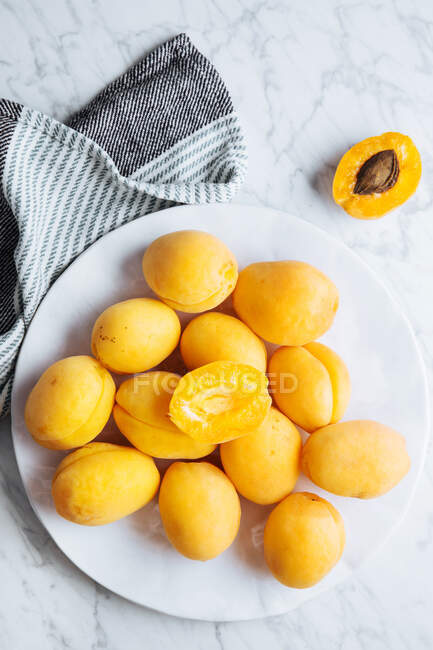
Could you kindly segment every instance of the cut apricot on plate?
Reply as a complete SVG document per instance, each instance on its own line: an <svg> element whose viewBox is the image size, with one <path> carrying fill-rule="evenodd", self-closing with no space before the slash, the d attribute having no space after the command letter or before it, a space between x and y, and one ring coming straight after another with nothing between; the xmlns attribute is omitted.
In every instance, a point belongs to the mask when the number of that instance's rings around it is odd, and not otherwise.
<svg viewBox="0 0 433 650"><path fill-rule="evenodd" d="M378 218L404 203L416 190L420 180L422 168L420 154L412 141L408 136L395 132L388 132L379 136L367 138L353 146L340 160L333 180L333 198L351 216L361 219L373 219Z"/></svg>
<svg viewBox="0 0 433 650"><path fill-rule="evenodd" d="M116 403L113 410L114 419L120 431L137 449L153 457L169 459L196 459L209 455L216 446L194 440L178 429L170 419L168 414L170 401L175 388L180 380L179 375L161 370L137 375L123 382L118 389L116 396Z"/></svg>
<svg viewBox="0 0 433 650"><path fill-rule="evenodd" d="M267 389L268 381L265 374L249 365L228 361L216 361L203 366L188 373L181 378L172 396L169 409L170 417L177 427L194 439L214 444L234 439L253 431L264 421L271 404L271 399Z"/></svg>

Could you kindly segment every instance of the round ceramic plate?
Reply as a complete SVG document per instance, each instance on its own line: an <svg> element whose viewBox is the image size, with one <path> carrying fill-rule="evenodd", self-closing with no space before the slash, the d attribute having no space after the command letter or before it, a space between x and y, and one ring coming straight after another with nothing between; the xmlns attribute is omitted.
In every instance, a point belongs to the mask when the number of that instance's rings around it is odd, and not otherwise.
<svg viewBox="0 0 433 650"><path fill-rule="evenodd" d="M15 451L23 482L35 512L62 551L86 574L112 591L138 603L176 616L217 621L248 619L286 612L345 578L385 541L408 508L424 460L429 416L425 372L412 329L393 298L366 265L346 247L312 225L287 214L264 208L235 205L177 207L140 218L100 239L68 268L51 288L34 317L22 347L16 371L12 408ZM26 431L23 416L25 397L43 370L57 359L70 355L88 353L92 324L100 312L112 303L131 297L150 295L141 272L141 256L153 239L170 231L189 228L206 230L221 238L234 252L241 268L254 261L290 259L304 260L318 267L332 279L340 290L340 306L333 326L323 339L345 359L352 377L353 395L345 419L372 418L396 428L405 435L412 464L409 474L395 489L381 498L365 501L324 494L339 510L344 518L348 541L341 561L319 585L303 590L285 588L270 576L263 559L263 526L271 509L242 500L241 530L232 546L216 559L203 563L185 559L169 545L161 524L156 501L128 518L105 526L89 528L72 524L56 514L49 494L53 471L64 454L37 446ZM100 438L127 444L110 421ZM295 488L323 493L303 477ZM179 359L176 354L162 366L179 369ZM230 299L222 308L231 311Z"/></svg>

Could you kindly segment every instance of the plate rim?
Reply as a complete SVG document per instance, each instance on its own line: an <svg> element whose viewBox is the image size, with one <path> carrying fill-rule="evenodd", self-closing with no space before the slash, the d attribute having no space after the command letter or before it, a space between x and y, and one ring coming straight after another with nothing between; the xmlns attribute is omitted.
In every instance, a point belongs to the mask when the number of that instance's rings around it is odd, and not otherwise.
<svg viewBox="0 0 433 650"><path fill-rule="evenodd" d="M15 365L15 375L18 372L25 340L35 318L55 284L86 256L91 254L94 248L101 245L106 238L115 237L120 229L134 228L136 224L161 213L177 211L181 213L192 208L203 210L234 210L238 208L272 212L301 223L308 229L310 229L342 249L358 262L383 290L404 322L409 333L416 355L423 382L423 394L425 405L425 425L424 440L421 449L421 460L407 499L397 518L377 545L363 557L358 565L349 569L338 582L325 587L301 603L296 603L292 606L284 606L269 613L236 618L222 617L217 619L213 617L185 615L169 609L156 608L110 587L102 580L93 576L88 570L83 568L63 550L56 538L43 522L29 493L21 471L16 433L14 424L18 407L14 380L11 398L11 434L14 452L20 478L30 505L38 520L60 551L80 572L105 589L137 605L159 613L188 620L198 620L210 622L225 622L259 620L271 616L282 615L299 607L345 581L348 577L354 575L382 550L404 520L411 506L425 466L427 450L431 434L431 402L426 364L413 326L403 306L395 294L378 273L356 252L344 242L317 225L292 213L264 205L232 202L228 204L216 203L197 205L176 205L157 212L139 216L100 237L74 259L59 275L47 291L38 306L27 328ZM181 218L179 224L181 230Z"/></svg>

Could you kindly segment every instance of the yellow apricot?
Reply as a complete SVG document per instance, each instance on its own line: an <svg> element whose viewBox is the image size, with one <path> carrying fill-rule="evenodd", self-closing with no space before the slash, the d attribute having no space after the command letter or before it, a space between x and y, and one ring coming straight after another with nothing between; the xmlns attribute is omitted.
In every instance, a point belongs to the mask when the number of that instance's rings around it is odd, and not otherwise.
<svg viewBox="0 0 433 650"><path fill-rule="evenodd" d="M221 444L220 449L221 460L225 471L241 495L253 502L264 505L278 502L289 494L293 489L299 476L300 464L300 457L302 446L301 437L297 429L290 420L272 406L262 425L254 432L232 441Z"/></svg>
<svg viewBox="0 0 433 650"><path fill-rule="evenodd" d="M186 327L181 337L180 346L182 357L187 368L191 370L215 361L223 361L228 360L248 364L265 373L267 356L265 344L240 320L232 316L217 312L210 312L195 317Z"/></svg>
<svg viewBox="0 0 433 650"><path fill-rule="evenodd" d="M271 399L267 390L268 381L264 373L249 365L228 361L216 361L189 372L180 379L170 402L169 415L178 428L196 440L214 444L234 439L255 430L263 421L271 405Z"/></svg>
<svg viewBox="0 0 433 650"><path fill-rule="evenodd" d="M194 440L178 429L169 417L169 405L173 392L179 381L180 377L174 373L159 371L155 371L136 376L123 382L118 389L113 413L117 426L123 434L136 448L145 453L158 458L175 459L179 458L192 459L199 458L207 455L215 449L215 445Z"/></svg>
<svg viewBox="0 0 433 650"><path fill-rule="evenodd" d="M233 305L238 316L258 335L270 342L280 345L298 346L311 342L325 333L331 326L338 307L338 290L329 278L316 268L306 263L292 260L288 261L262 262L249 265L241 271L233 296Z"/></svg>
<svg viewBox="0 0 433 650"><path fill-rule="evenodd" d="M344 154L337 167L333 182L333 198L351 216L361 219L376 219L405 202L416 190L421 177L422 167L420 155L411 138L398 132L388 132L378 136L370 137L356 144Z"/></svg>
<svg viewBox="0 0 433 650"><path fill-rule="evenodd" d="M162 481L159 497L159 508L162 521L168 539L178 552L191 559L205 561L216 557L230 546L238 532L241 512L239 498L233 485L221 470L207 462L187 463L175 462L168 469Z"/></svg>
<svg viewBox="0 0 433 650"><path fill-rule="evenodd" d="M278 348L271 357L268 368L271 385L271 390L276 403L283 413L308 432L338 421L343 415L349 402L351 390L350 378L347 368L341 358L330 348L320 343L314 342L303 346Z"/></svg>
<svg viewBox="0 0 433 650"><path fill-rule="evenodd" d="M345 535L344 524L340 514L329 502L312 493L301 492L291 494L275 507L267 521L264 533L264 550L266 563L276 579L286 586L294 588L308 588L320 581L335 565L341 557L345 544Z"/></svg>
<svg viewBox="0 0 433 650"><path fill-rule="evenodd" d="M193 230L184 230L170 233L157 238L146 250L143 257L142 266L145 279L152 290L168 305L174 309L190 313L202 312L216 307L231 294L236 284L238 273L236 259L224 243L210 233Z"/></svg>
<svg viewBox="0 0 433 650"><path fill-rule="evenodd" d="M394 488L410 469L410 461L403 436L389 427L370 420L356 420L329 425L314 432L309 438L304 446L302 456L302 469L308 478L321 488L338 495L369 499L383 494Z"/></svg>
<svg viewBox="0 0 433 650"><path fill-rule="evenodd" d="M68 449L86 444L97 436L103 429L110 416L114 402L115 384L109 372L97 361L88 355L68 357L55 362L43 373L30 393L25 406L25 420L27 428L35 441L45 447L53 449Z"/></svg>
<svg viewBox="0 0 433 650"><path fill-rule="evenodd" d="M167 357L177 346L180 335L180 323L175 311L160 301L149 298L136 298L117 303L109 307L97 318L92 331L92 351L95 357L108 369L118 374L132 374L147 370L157 365Z"/></svg>
<svg viewBox="0 0 433 650"><path fill-rule="evenodd" d="M81 525L93 526L106 524L117 520L132 513L146 505L156 494L159 484L159 473L153 460L148 456L133 448L106 443L95 442L73 452L64 458L57 469L52 482L52 496L58 514L68 520Z"/></svg>

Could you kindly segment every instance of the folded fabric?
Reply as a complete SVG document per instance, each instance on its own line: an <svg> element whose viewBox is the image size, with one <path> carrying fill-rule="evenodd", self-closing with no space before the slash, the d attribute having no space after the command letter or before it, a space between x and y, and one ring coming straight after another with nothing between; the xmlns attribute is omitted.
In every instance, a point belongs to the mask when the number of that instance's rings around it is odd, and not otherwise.
<svg viewBox="0 0 433 650"><path fill-rule="evenodd" d="M152 52L104 90L65 125L39 112L7 100L0 100L0 309L0 412L3 416L9 408L13 371L19 347L36 308L51 284L73 259L102 235L140 216L180 203L204 203L230 200L243 182L246 171L246 150L238 119L225 85L212 65L192 44L185 34L180 34Z"/></svg>

